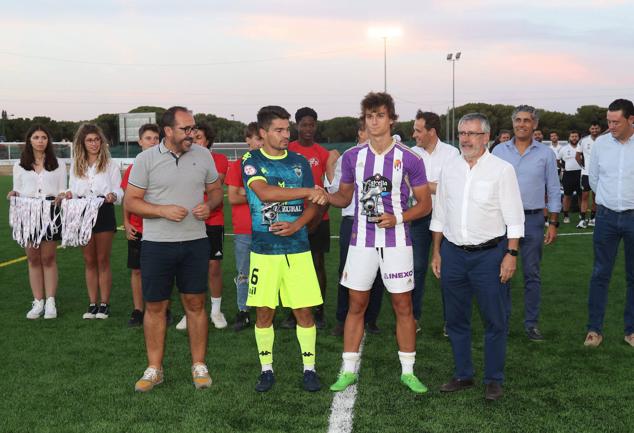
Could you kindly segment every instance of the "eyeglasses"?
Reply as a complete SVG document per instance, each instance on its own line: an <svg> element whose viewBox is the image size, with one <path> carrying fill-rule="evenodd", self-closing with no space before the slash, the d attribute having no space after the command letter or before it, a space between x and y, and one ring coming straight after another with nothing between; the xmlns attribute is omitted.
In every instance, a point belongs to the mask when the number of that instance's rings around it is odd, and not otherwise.
<svg viewBox="0 0 634 433"><path fill-rule="evenodd" d="M86 138L85 143L92 144L101 143L101 138L99 137L95 138L87 139Z"/></svg>
<svg viewBox="0 0 634 433"><path fill-rule="evenodd" d="M192 126L180 127L177 128L179 129L185 133L187 135L194 133L197 131L198 131L198 127L195 125Z"/></svg>
<svg viewBox="0 0 634 433"><path fill-rule="evenodd" d="M458 135L463 138L468 137L470 138L483 135L487 134L484 132L464 131L458 131Z"/></svg>

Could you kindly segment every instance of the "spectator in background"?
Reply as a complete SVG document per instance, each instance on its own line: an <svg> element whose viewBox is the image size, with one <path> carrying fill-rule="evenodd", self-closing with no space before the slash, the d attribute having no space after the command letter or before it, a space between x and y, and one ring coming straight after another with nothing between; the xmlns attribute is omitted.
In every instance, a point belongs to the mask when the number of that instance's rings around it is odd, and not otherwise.
<svg viewBox="0 0 634 433"><path fill-rule="evenodd" d="M228 198L231 208L232 221L234 234L234 250L237 274L234 280L237 292L236 297L238 310L234 326L235 332L240 331L251 325L251 320L248 307L246 303L248 295L250 256L250 252L252 232L250 211L242 178L241 162L243 158L239 158L229 164L226 179ZM257 122L251 122L245 129L244 135L248 148L248 152L261 148L263 143L259 133Z"/></svg>
<svg viewBox="0 0 634 433"><path fill-rule="evenodd" d="M92 235L87 245L82 248L85 264L85 275L89 299L89 307L82 317L86 319L108 319L110 312L110 297L112 282L112 276L110 260L113 239L116 232L116 224L114 204L120 204L123 196L120 169L116 162L111 159L109 149L109 144L103 132L99 126L92 124L82 124L76 133L73 144L73 160L69 183L69 191L66 198L89 197L103 197L104 201L99 209L97 218L92 230Z"/></svg>
<svg viewBox="0 0 634 433"><path fill-rule="evenodd" d="M55 298L58 284L58 270L56 260L56 241L61 240L61 230L59 218L53 219L60 211L58 206L59 202L65 195L67 180L65 163L60 163L56 157L50 133L42 125L32 125L26 133L24 148L20 156L20 160L13 165L13 187L7 198L14 196L27 197L48 200L55 200L55 204L51 208L51 216L54 227L49 227L41 242L37 247L30 245L25 247L25 252L27 257L29 280L33 297L32 307L26 314L26 319L37 319L43 315L45 319L53 319L57 317L57 311Z"/></svg>
<svg viewBox="0 0 634 433"><path fill-rule="evenodd" d="M588 169L590 165L591 148L601 133L601 127L597 121L593 121L589 128L589 134L581 139L577 147L576 160L582 168L581 175L581 187L582 191L581 196L581 219L578 224L577 228L593 227L595 225L596 203L595 197L590 187L588 175ZM590 195L592 195L592 211L589 219L587 214L588 208L588 203Z"/></svg>
<svg viewBox="0 0 634 433"><path fill-rule="evenodd" d="M563 212L564 216L563 221L564 224L570 223L569 213L573 195L575 195L579 204L581 197L581 167L576 159L577 150L577 146L580 137L578 131L572 130L569 134L569 144L560 148L558 156L560 166L563 170L562 182L564 195L563 202Z"/></svg>
<svg viewBox="0 0 634 433"><path fill-rule="evenodd" d="M289 143L288 150L299 153L307 159L310 165L315 185L323 188L329 153L326 149L314 141L317 128L317 113L312 108L302 107L295 114L298 132L298 140ZM324 308L326 297L326 291L327 283L325 265L325 253L330 252L330 225L327 206L317 207L317 212L314 218L307 226L312 257L317 275L324 304L315 308L315 321L317 329L325 329L326 321ZM282 326L288 328L294 328L296 323L293 315L289 314L288 318L283 322Z"/></svg>
<svg viewBox="0 0 634 433"><path fill-rule="evenodd" d="M621 239L624 243L626 288L624 322L625 342L634 348L634 105L631 100L617 99L609 105L607 113L609 133L599 137L593 147L589 170L589 183L596 196L598 208L593 238L594 250L594 264L590 284L588 305L589 315L585 345L593 347L599 346L603 339L602 331L609 284Z"/></svg>
<svg viewBox="0 0 634 433"><path fill-rule="evenodd" d="M533 132L533 140L538 141L536 142L542 143L544 138L543 133L541 129L535 129Z"/></svg>
<svg viewBox="0 0 634 433"><path fill-rule="evenodd" d="M380 274L378 272L370 292L369 304L364 316L365 329L368 333L375 334L381 333L377 323L385 288ZM343 272L348 252L353 225L355 209L355 203L350 203L347 207L342 209L342 216L339 233L339 264L338 275L340 281ZM349 306L349 297L348 288L339 283L338 288L336 316L337 323L331 334L335 336L343 336L344 326ZM325 186L329 193L334 193L338 191L342 173L342 159L336 150L332 150L325 181ZM364 145L368 140L364 119L359 119L357 135L358 139L357 145Z"/></svg>
<svg viewBox="0 0 634 433"><path fill-rule="evenodd" d="M437 114L430 112L423 112L419 110L415 118L413 137L416 141L416 146L412 147L413 151L422 157L432 199L432 209L434 203L437 186L442 166L449 160L459 154L458 148L442 142L439 138L440 128L440 119ZM412 292L413 313L417 324L417 331L419 333L426 274L428 267L430 250L432 242L432 233L429 229L431 218L431 213L418 219L411 221L410 228L414 258L414 280L415 286ZM444 325L444 297L443 300L443 334L445 334Z"/></svg>
<svg viewBox="0 0 634 433"><path fill-rule="evenodd" d="M223 258L224 228L224 224L223 201L219 206L211 211L209 217L205 222L207 235L210 245L209 269L208 274L211 302L211 307L210 318L216 329L223 329L228 325L225 317L221 310L222 292L222 273L221 262ZM215 138L215 133L211 126L202 122L194 133L194 143L209 150L212 156L219 178L220 185L222 186L228 169L228 160L226 156L220 153L211 151ZM186 314L177 325L177 330L184 330L187 326ZM205 201L208 197L205 193Z"/></svg>
<svg viewBox="0 0 634 433"><path fill-rule="evenodd" d="M128 322L128 326L133 327L143 326L143 317L144 307L142 289L140 262L141 253L143 225L143 218L137 215L128 212L123 204L123 219L126 236L128 243L128 249L127 266L131 271L130 283L132 291L133 303L133 310L130 318ZM158 144L160 131L158 125L154 124L143 124L139 130L139 145L142 151L144 151ZM134 164L130 164L122 177L121 187L125 193L127 187L129 176ZM169 308L167 311L168 323L171 316Z"/></svg>
<svg viewBox="0 0 634 433"><path fill-rule="evenodd" d="M498 135L491 146L489 150L492 151L499 144L510 140L512 136L512 135L511 131L503 129L501 130L500 130Z"/></svg>

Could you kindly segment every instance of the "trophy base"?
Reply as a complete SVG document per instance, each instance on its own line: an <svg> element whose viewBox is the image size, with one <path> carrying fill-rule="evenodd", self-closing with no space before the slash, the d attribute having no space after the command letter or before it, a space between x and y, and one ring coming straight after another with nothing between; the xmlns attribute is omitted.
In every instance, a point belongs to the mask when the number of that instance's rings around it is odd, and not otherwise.
<svg viewBox="0 0 634 433"><path fill-rule="evenodd" d="M367 216L367 222L375 224L380 222L380 215L376 215L378 216Z"/></svg>

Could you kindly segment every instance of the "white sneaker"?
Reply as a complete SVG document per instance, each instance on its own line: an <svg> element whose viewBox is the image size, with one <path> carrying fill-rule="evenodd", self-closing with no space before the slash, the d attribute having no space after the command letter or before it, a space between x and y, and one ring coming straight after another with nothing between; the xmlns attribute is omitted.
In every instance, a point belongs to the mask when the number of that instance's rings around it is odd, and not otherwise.
<svg viewBox="0 0 634 433"><path fill-rule="evenodd" d="M54 297L50 297L46 299L44 311L44 319L53 319L57 318L57 311L56 307L55 298Z"/></svg>
<svg viewBox="0 0 634 433"><path fill-rule="evenodd" d="M35 320L33 319L38 319L44 312L44 307L45 303L44 299L38 300L34 299L32 303L32 309L27 312L26 317L28 319Z"/></svg>
<svg viewBox="0 0 634 433"><path fill-rule="evenodd" d="M588 221L588 226L590 227L594 227L595 225L595 219L593 218Z"/></svg>
<svg viewBox="0 0 634 433"><path fill-rule="evenodd" d="M210 314L210 318L216 329L222 329L227 327L227 322L223 313L221 312L215 314L213 313Z"/></svg>
<svg viewBox="0 0 634 433"><path fill-rule="evenodd" d="M186 330L187 328L187 324L186 315L184 315L181 320L177 323L176 328L178 330Z"/></svg>
<svg viewBox="0 0 634 433"><path fill-rule="evenodd" d="M583 229L587 228L587 224L586 220L582 219L583 220L580 220L576 227L577 228Z"/></svg>
<svg viewBox="0 0 634 433"><path fill-rule="evenodd" d="M563 223L566 224L570 223L570 218L568 217L564 217L563 219Z"/></svg>

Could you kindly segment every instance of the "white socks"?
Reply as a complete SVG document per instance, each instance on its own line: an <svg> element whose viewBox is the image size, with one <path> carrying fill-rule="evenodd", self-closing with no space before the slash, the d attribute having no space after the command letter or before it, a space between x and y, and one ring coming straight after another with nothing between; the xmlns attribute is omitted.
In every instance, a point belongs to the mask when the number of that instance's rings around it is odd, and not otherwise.
<svg viewBox="0 0 634 433"><path fill-rule="evenodd" d="M343 352L342 356L343 362L343 371L346 372L352 373L356 372L356 367L358 363L360 356L358 352Z"/></svg>
<svg viewBox="0 0 634 433"><path fill-rule="evenodd" d="M269 371L273 371L272 364L262 364L261 366L261 370L262 372Z"/></svg>
<svg viewBox="0 0 634 433"><path fill-rule="evenodd" d="M402 369L402 374L413 374L413 367L415 362L416 352L403 352L399 351L398 353L399 359L401 363Z"/></svg>
<svg viewBox="0 0 634 433"><path fill-rule="evenodd" d="M221 311L221 302L222 298L220 297L217 298L211 297L211 314L215 315L220 313Z"/></svg>

